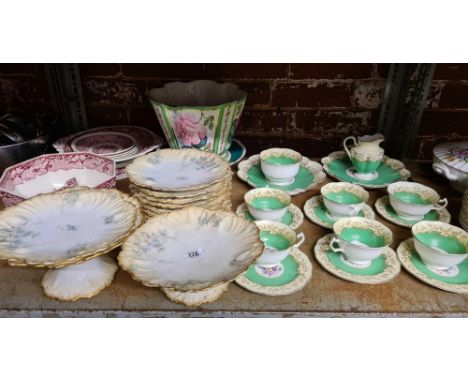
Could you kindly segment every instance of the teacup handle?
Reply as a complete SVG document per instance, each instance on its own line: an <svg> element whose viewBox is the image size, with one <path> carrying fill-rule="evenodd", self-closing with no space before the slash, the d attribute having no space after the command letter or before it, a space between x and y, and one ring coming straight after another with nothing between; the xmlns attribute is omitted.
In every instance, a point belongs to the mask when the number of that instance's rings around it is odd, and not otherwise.
<svg viewBox="0 0 468 382"><path fill-rule="evenodd" d="M337 236L333 236L333 237L330 242L329 245L330 250L335 253L344 253L344 252L340 247L335 247L335 243L336 244L339 246L339 240L335 237Z"/></svg>
<svg viewBox="0 0 468 382"><path fill-rule="evenodd" d="M302 232L297 235L297 237L298 241L293 246L293 248L298 248L303 243L305 239L305 235Z"/></svg>
<svg viewBox="0 0 468 382"><path fill-rule="evenodd" d="M346 153L351 160L351 155L349 150L347 146L347 142L348 140L352 140L354 144L354 146L357 145L357 142L355 137L353 136L348 136L350 137L346 137L343 141L343 146Z"/></svg>
<svg viewBox="0 0 468 382"><path fill-rule="evenodd" d="M440 210L444 208L448 205L448 202L447 198L445 198L440 200L439 200L437 204L435 205L434 206L434 210Z"/></svg>

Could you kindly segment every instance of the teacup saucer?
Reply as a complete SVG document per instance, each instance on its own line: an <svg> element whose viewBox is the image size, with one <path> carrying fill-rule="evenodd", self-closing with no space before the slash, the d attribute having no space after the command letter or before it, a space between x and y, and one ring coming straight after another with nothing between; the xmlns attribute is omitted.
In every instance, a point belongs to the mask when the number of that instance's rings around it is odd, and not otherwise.
<svg viewBox="0 0 468 382"><path fill-rule="evenodd" d="M436 271L428 268L421 259L419 255L416 251L413 244L413 237L400 243L397 249L398 258L405 269L414 276L420 280L430 285L443 290L455 293L468 294L468 259L465 259L462 263L457 266L453 267L446 272Z"/></svg>
<svg viewBox="0 0 468 382"><path fill-rule="evenodd" d="M418 222L423 220L434 221L439 221L447 223L450 223L451 216L447 209L444 208L438 211L433 210L426 214L422 220L418 220L412 221L400 217L390 204L389 198L388 194L377 199L375 203L375 208L380 215L385 219L397 225L405 227L411 227Z"/></svg>
<svg viewBox="0 0 468 382"><path fill-rule="evenodd" d="M260 167L260 155L254 155L246 160L240 162L238 166L238 170L237 174L239 178L247 183L253 188L268 187L279 189L284 191L291 195L296 195L311 189L319 183L325 180L326 176L322 169L322 167L319 163L312 161L305 157L302 159L299 172L296 177L294 182L288 185L277 185L268 183Z"/></svg>
<svg viewBox="0 0 468 382"><path fill-rule="evenodd" d="M281 220L281 222L287 225L293 229L297 229L303 222L304 216L300 208L291 203L288 209L285 214ZM249 213L246 203L241 203L237 208L236 213L241 216L250 221L255 221L254 217Z"/></svg>
<svg viewBox="0 0 468 382"><path fill-rule="evenodd" d="M279 296L292 294L304 288L312 276L312 264L306 255L297 248L293 248L289 256L284 259L279 265L273 269L263 269L254 264L250 266L248 270L236 278L236 283L242 287L254 293L270 296Z"/></svg>
<svg viewBox="0 0 468 382"><path fill-rule="evenodd" d="M332 229L334 223L338 219L330 215L323 202L323 197L320 195L313 197L306 201L303 208L305 215L314 223L326 228ZM375 219L375 214L370 205L364 204L363 208L357 216L364 217L370 219Z"/></svg>
<svg viewBox="0 0 468 382"><path fill-rule="evenodd" d="M388 282L395 278L400 272L400 264L394 251L388 247L384 250L383 255L373 260L369 266L365 268L352 266L350 262L343 259L341 254L332 252L329 248L330 241L334 234L328 234L318 240L314 248L316 259L327 271L336 276L345 280L362 284L379 284Z"/></svg>
<svg viewBox="0 0 468 382"><path fill-rule="evenodd" d="M372 176L370 174L369 179L363 179L362 176L356 176L352 164L347 155L344 151L336 151L321 159L325 172L332 177L342 181L348 182L360 185L366 188L384 188L397 181L405 180L410 177L410 172L405 168L403 163L397 160L384 156L381 164Z"/></svg>

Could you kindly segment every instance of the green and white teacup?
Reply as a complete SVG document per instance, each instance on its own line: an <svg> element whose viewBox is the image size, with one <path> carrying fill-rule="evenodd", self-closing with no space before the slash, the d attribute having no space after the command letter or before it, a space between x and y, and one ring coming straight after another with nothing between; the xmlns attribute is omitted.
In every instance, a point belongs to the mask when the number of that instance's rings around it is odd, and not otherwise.
<svg viewBox="0 0 468 382"><path fill-rule="evenodd" d="M256 264L263 267L272 267L278 264L290 254L291 249L299 247L305 239L305 237L303 233L296 234L296 232L288 226L282 223L264 220L264 221L255 221L260 230L259 236L264 244L264 250L262 255L256 260Z"/></svg>
<svg viewBox="0 0 468 382"><path fill-rule="evenodd" d="M359 214L369 197L369 193L360 186L345 182L333 182L325 185L321 188L321 192L323 199L323 201L327 209L331 216L337 218L355 216Z"/></svg>
<svg viewBox="0 0 468 382"><path fill-rule="evenodd" d="M398 215L408 220L420 220L424 218L424 216L432 210L440 210L446 207L448 203L447 198L441 199L438 193L431 188L418 183L401 181L394 183L388 186L387 191L389 195L389 199L390 203Z"/></svg>
<svg viewBox="0 0 468 382"><path fill-rule="evenodd" d="M373 260L382 254L385 248L391 244L393 237L392 232L384 225L378 221L359 217L340 218L332 227L335 235L330 242L330 250L336 253L341 253L350 265L360 268L368 267Z"/></svg>
<svg viewBox="0 0 468 382"><path fill-rule="evenodd" d="M287 185L292 184L295 180L295 178L299 171L302 158L301 154L293 150L285 148L270 148L272 149L263 150L260 154L260 161L261 169L268 182L275 185Z"/></svg>
<svg viewBox="0 0 468 382"><path fill-rule="evenodd" d="M286 213L291 202L291 197L285 192L281 190L269 188L259 188L248 191L244 196L244 200L250 213L254 218L256 220L261 220L280 221Z"/></svg>
<svg viewBox="0 0 468 382"><path fill-rule="evenodd" d="M446 270L463 262L468 257L468 233L462 229L446 223L429 221L422 221L412 226L413 241L416 250L425 264L430 268L437 270Z"/></svg>

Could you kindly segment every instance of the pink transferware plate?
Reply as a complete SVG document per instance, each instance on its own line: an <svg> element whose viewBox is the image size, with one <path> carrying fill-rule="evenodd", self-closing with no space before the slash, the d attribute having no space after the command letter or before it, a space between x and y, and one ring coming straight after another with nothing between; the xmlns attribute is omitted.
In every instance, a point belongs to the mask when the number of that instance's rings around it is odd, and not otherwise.
<svg viewBox="0 0 468 382"><path fill-rule="evenodd" d="M113 158L119 155L123 156L130 152L134 153L137 151L135 139L131 136L127 134L115 132L96 132L94 133L84 134L72 140L71 145L74 152L91 152L99 155L108 156Z"/></svg>
<svg viewBox="0 0 468 382"><path fill-rule="evenodd" d="M30 198L38 194L53 192L61 189L80 186L84 186L92 188L113 188L116 183L116 173L115 162L111 159L91 153L76 153L47 154L19 163L7 168L0 179L0 196L5 206L8 207Z"/></svg>
<svg viewBox="0 0 468 382"><path fill-rule="evenodd" d="M91 129L58 139L52 146L60 153L72 152L74 151L71 144L73 140L85 134L87 135L94 132L106 132L127 134L135 140L135 145L139 149L132 155L123 159L116 159L117 167L121 167L122 162L128 162L160 147L164 142L163 138L162 138L153 132L145 128L137 126L104 126Z"/></svg>

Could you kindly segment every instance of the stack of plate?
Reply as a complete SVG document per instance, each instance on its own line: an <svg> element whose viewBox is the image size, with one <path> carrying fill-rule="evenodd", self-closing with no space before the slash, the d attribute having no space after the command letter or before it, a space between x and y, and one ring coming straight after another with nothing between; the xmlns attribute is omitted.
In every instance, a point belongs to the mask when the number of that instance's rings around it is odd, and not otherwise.
<svg viewBox="0 0 468 382"><path fill-rule="evenodd" d="M219 155L194 149L162 149L139 158L126 168L130 181L130 190L140 201L144 214L150 217L157 214L166 213L192 206L201 207L214 210L223 210L230 211L231 205L232 172L228 164Z"/></svg>
<svg viewBox="0 0 468 382"><path fill-rule="evenodd" d="M468 188L464 193L463 197L462 206L459 215L459 221L461 225L465 230L466 231L468 231Z"/></svg>
<svg viewBox="0 0 468 382"><path fill-rule="evenodd" d="M124 169L132 160L158 148L163 144L163 139L151 131L141 127L135 126L106 126L104 127L99 127L65 137L61 138L55 142L53 146L59 153L74 152L89 152L110 158L116 162L117 172L117 180L126 177Z"/></svg>

